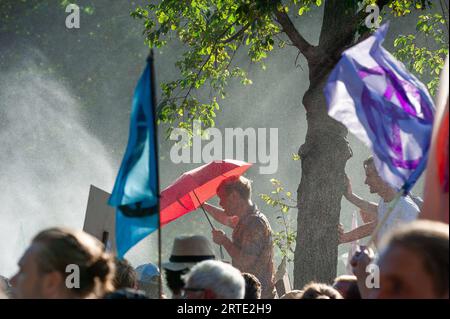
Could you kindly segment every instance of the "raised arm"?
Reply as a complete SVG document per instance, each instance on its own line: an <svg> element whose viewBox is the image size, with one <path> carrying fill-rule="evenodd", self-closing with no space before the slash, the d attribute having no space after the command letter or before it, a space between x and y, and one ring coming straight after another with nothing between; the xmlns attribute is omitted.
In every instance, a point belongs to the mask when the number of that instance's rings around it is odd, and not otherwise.
<svg viewBox="0 0 450 319"><path fill-rule="evenodd" d="M367 271L367 266L374 261L374 253L371 249L364 246L360 246L358 250L352 258L350 262L353 272L357 278L357 282L358 286L362 299L370 299L372 292L370 288L366 285Z"/></svg>
<svg viewBox="0 0 450 319"><path fill-rule="evenodd" d="M208 213L217 221L222 224L229 227L234 228L236 224L236 216L227 216L221 208L211 205L207 203L204 203L203 206Z"/></svg>
<svg viewBox="0 0 450 319"><path fill-rule="evenodd" d="M374 203L365 200L354 194L352 190L351 183L348 177L346 177L346 185L347 189L344 195L347 200L362 210L372 215L373 216L377 216L377 213L378 205Z"/></svg>
<svg viewBox="0 0 450 319"><path fill-rule="evenodd" d="M342 228L340 226L339 231L339 240L340 244L351 242L358 240L371 235L377 225L377 220L372 221L372 222L365 224L346 233L344 233Z"/></svg>

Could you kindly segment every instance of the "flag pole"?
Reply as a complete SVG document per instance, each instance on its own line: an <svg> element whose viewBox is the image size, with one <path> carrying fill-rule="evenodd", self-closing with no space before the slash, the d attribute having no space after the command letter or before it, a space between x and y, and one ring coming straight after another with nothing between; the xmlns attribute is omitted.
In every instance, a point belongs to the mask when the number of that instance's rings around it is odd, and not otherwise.
<svg viewBox="0 0 450 319"><path fill-rule="evenodd" d="M162 243L161 228L160 207L160 182L159 165L158 132L157 119L156 106L157 108L156 89L155 73L154 62L154 51L155 50L151 49L147 59L147 61L150 65L151 75L151 87L152 109L154 126L154 134L155 156L156 161L155 162L157 175L156 179L157 187L157 199L156 210L158 214L158 257L159 279L159 298L162 299L163 292L162 289L162 263L161 259L162 253Z"/></svg>
<svg viewBox="0 0 450 319"><path fill-rule="evenodd" d="M367 242L367 247L369 247L373 244L375 244L375 240L376 240L382 227L386 222L389 217L392 213L397 204L401 198L404 194L404 190L403 188L398 192L397 192L394 198L390 203L387 211L384 215L382 219L377 225L372 234L368 243Z"/></svg>
<svg viewBox="0 0 450 319"><path fill-rule="evenodd" d="M409 192L421 175L425 168L427 163L427 156L421 160L418 166L401 188L397 193L392 201L391 201L387 211L384 215L382 219L377 225L377 226L373 232L371 237L367 245L369 247L374 244L377 237L378 236L382 226L384 225L398 203L402 196L405 196L409 194Z"/></svg>

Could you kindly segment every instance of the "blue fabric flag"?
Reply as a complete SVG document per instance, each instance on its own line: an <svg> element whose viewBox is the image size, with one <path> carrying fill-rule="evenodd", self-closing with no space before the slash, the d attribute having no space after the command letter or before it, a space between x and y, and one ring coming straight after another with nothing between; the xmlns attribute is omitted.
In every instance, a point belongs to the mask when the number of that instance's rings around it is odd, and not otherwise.
<svg viewBox="0 0 450 319"><path fill-rule="evenodd" d="M158 201L158 176L155 137L155 121L153 113L153 102L151 76L151 67L148 62L145 70L140 79L136 88L132 106L129 139L126 151L109 202L111 206L117 207L116 216L116 244L119 258L122 258L127 251L145 237L157 229L159 224Z"/></svg>
<svg viewBox="0 0 450 319"><path fill-rule="evenodd" d="M402 188L405 193L409 192L425 168L431 143L431 138L435 107L426 87L386 50L382 45L388 29L388 23L379 29L374 35L357 45L344 52L342 57L330 76L324 91L328 105L328 113L331 117L344 124L351 132L372 149L377 170L382 179L398 190Z"/></svg>

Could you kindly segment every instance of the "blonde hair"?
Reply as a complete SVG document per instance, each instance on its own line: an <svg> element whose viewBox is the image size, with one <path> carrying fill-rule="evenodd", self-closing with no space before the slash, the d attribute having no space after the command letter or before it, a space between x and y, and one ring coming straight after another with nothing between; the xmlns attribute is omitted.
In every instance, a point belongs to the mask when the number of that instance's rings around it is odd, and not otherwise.
<svg viewBox="0 0 450 319"><path fill-rule="evenodd" d="M252 189L251 186L251 181L248 179L242 176L231 176L221 182L217 189L217 192L225 192L225 194L229 194L233 191L236 191L243 199L248 200L251 198Z"/></svg>
<svg viewBox="0 0 450 319"><path fill-rule="evenodd" d="M80 284L79 288L70 289L71 293L82 298L92 296L101 297L105 294L114 290L113 284L113 280L115 272L113 257L104 251L104 247L102 243L92 236L82 231L75 231L63 228L51 228L41 232L33 239L32 243L37 243L42 245L37 262L39 270L43 273L58 272L67 276L66 269L68 265L76 265L79 269L80 279Z"/></svg>
<svg viewBox="0 0 450 319"><path fill-rule="evenodd" d="M366 159L363 163L364 168L368 168L370 166L375 169L376 169L374 160L373 156L370 156L370 157Z"/></svg>

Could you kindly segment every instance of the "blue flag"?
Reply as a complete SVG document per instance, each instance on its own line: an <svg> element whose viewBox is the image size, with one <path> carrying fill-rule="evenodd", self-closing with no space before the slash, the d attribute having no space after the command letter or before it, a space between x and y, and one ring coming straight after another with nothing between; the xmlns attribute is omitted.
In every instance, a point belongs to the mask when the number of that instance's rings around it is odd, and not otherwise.
<svg viewBox="0 0 450 319"><path fill-rule="evenodd" d="M385 49L382 45L388 29L387 23L379 29L374 35L357 45L344 52L342 58L333 71L325 88L325 94L328 105L328 114L333 118L342 123L372 150L377 170L382 179L398 190L402 188L405 194L409 191L425 169L431 142L432 129L435 110L434 103L425 86Z"/></svg>
<svg viewBox="0 0 450 319"><path fill-rule="evenodd" d="M109 204L117 208L116 215L116 244L119 257L123 257L128 250L148 235L157 229L159 224L158 199L158 183L157 152L155 142L156 131L153 107L153 96L151 78L152 69L149 62L139 81L135 91L132 108L129 138L127 147L114 187L112 194L109 200Z"/></svg>

